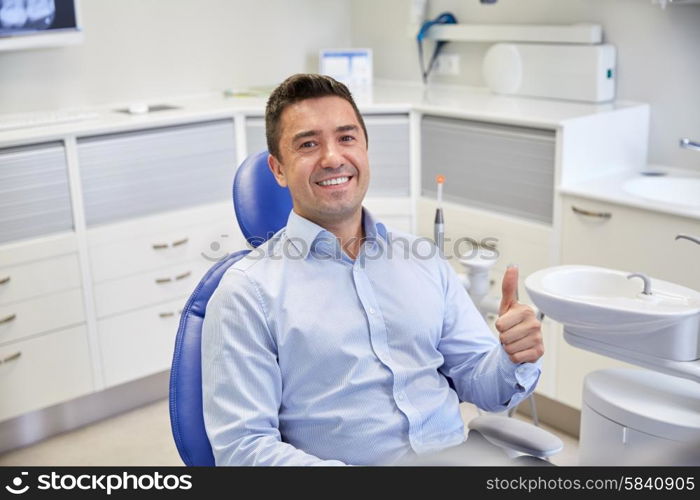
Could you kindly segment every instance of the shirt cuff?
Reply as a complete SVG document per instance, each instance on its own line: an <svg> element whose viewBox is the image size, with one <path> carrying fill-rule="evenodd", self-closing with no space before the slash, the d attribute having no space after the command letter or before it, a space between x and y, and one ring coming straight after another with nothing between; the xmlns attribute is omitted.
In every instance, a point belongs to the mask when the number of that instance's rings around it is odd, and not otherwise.
<svg viewBox="0 0 700 500"><path fill-rule="evenodd" d="M542 357L535 362L514 363L510 360L509 356L501 345L499 349L499 369L502 375L504 381L509 387L513 387L519 391L523 391L528 392L534 388L541 374Z"/></svg>

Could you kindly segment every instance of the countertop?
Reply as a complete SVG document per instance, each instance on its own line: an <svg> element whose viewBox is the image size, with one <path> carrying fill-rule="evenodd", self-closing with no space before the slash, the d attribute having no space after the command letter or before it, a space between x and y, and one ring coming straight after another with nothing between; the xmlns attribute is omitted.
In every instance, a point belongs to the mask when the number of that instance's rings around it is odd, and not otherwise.
<svg viewBox="0 0 700 500"><path fill-rule="evenodd" d="M414 110L427 114L547 129L555 129L567 120L639 105L631 102L619 102L604 104L593 104L495 95L485 88L444 85L432 85L428 87L411 83L386 81L376 84L367 96L357 95L357 105L363 113L377 114L405 113ZM129 114L115 110L126 108L134 102L121 102L81 108L81 111L97 112L97 117L79 121L46 126L0 131L0 147L46 141L59 140L67 136L82 136L103 134L147 127L165 126L196 121L212 120L236 115L263 116L267 97L264 92L258 92L259 96L250 96L246 91L228 98L223 91L186 96L167 97L146 103L150 105L164 104L176 106L177 109L139 114ZM0 120L8 119L0 114Z"/></svg>
<svg viewBox="0 0 700 500"><path fill-rule="evenodd" d="M700 209L693 207L643 198L627 192L623 187L626 182L644 176L639 172L623 171L570 185L561 186L557 189L559 193L571 195L648 210L687 217L700 220ZM649 165L647 171L663 172L668 176L700 178L700 171L694 171L659 165Z"/></svg>

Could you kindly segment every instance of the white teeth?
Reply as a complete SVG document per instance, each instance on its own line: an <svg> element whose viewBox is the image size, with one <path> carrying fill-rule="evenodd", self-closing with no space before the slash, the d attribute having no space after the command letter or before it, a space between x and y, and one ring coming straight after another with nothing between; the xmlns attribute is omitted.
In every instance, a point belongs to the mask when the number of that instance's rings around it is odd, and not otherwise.
<svg viewBox="0 0 700 500"><path fill-rule="evenodd" d="M340 177L332 179L331 179L317 183L321 186L325 186L336 185L344 183L349 181L350 177Z"/></svg>

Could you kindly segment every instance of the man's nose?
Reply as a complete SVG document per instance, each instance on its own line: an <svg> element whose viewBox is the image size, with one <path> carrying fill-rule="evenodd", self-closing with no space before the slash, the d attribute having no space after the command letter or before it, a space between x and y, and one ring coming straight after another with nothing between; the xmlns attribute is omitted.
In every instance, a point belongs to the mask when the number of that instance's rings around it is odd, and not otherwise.
<svg viewBox="0 0 700 500"><path fill-rule="evenodd" d="M339 145L332 141L323 145L322 150L321 166L325 168L337 168L343 164L342 156L339 150Z"/></svg>

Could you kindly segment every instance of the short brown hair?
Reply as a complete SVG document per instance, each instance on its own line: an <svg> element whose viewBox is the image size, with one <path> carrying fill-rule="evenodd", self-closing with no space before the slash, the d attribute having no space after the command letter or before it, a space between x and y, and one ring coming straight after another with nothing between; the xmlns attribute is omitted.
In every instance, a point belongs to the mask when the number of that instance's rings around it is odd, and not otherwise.
<svg viewBox="0 0 700 500"><path fill-rule="evenodd" d="M342 83L328 76L316 74L296 74L289 77L274 90L268 99L265 112L266 138L269 153L276 158L280 158L279 142L281 133L280 127L281 115L286 107L302 100L330 96L337 96L350 103L363 130L367 142L368 140L366 126L348 88Z"/></svg>

